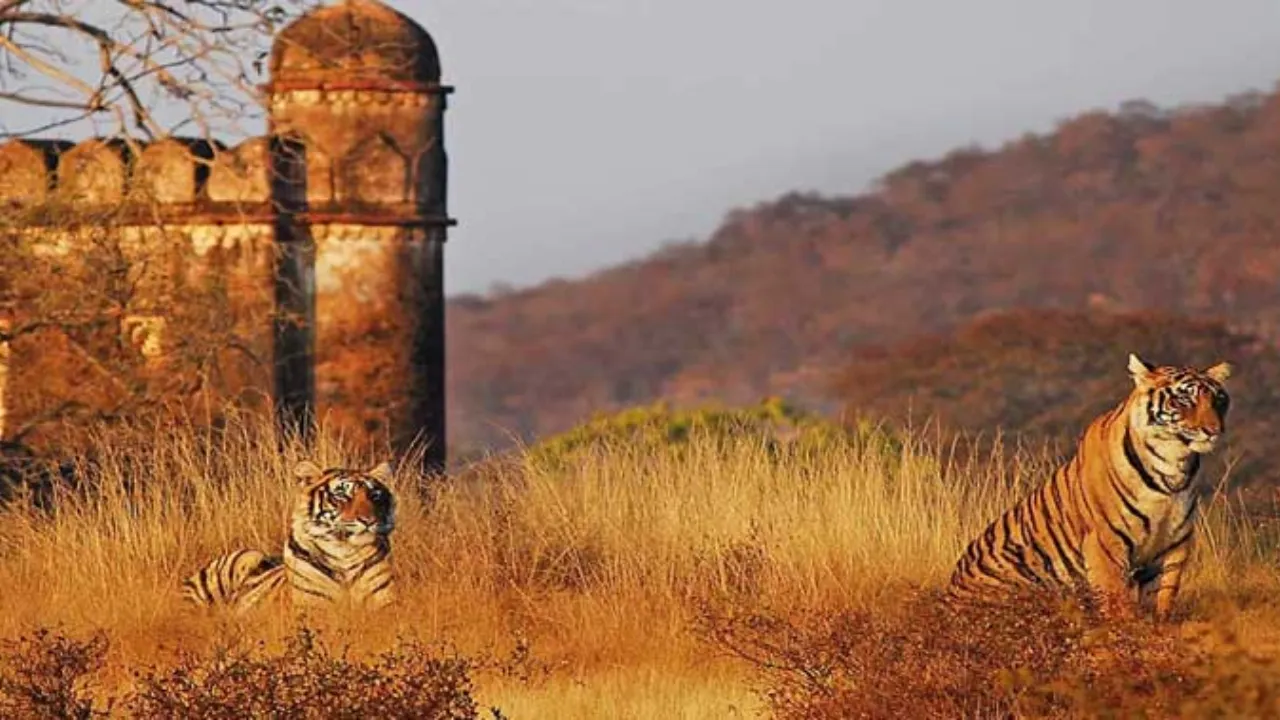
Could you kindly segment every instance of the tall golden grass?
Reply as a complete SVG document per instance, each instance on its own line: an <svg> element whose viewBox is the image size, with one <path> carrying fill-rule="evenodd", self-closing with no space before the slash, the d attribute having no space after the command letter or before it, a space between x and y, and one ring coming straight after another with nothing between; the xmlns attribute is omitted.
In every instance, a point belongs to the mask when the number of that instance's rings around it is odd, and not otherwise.
<svg viewBox="0 0 1280 720"><path fill-rule="evenodd" d="M757 716L763 708L746 667L692 630L698 606L709 597L812 614L892 606L906 587L940 587L965 543L1032 483L1042 480L1057 459L1045 449L957 453L935 433L908 433L900 444L878 441L879 435L788 452L755 436L700 438L696 432L687 444L666 449L617 443L599 445L565 463L538 463L522 452L483 462L449 478L424 478L405 468L396 477L399 523L392 540L400 600L395 610L371 623L357 617L338 618L323 629L355 652L375 651L405 637L508 660L477 677L478 697L512 717L720 718ZM233 635L275 644L293 630L292 617L267 608L238 624L188 610L177 595L180 580L213 555L238 547L280 548L292 465L304 455L326 465L371 466L382 457L357 453L323 430L309 454L295 442L280 442L267 423L246 417L215 434L180 420L147 430L101 434L84 460L87 487L57 491L56 512L48 513L19 501L0 511L0 638L17 637L43 626L75 635L104 631L111 642L109 662L98 681L108 688L128 687L131 667L168 661L181 651L206 652ZM1243 623L1266 617L1279 583L1275 562L1280 530L1248 520L1219 493L1201 524L1201 540L1184 605L1204 615L1226 602Z"/></svg>

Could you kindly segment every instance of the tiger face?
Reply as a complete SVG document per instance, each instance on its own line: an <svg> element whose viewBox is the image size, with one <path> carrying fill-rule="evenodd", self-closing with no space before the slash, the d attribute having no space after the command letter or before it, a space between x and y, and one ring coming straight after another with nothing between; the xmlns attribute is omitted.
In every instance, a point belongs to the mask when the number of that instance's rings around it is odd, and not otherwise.
<svg viewBox="0 0 1280 720"><path fill-rule="evenodd" d="M1187 367L1152 367L1131 353L1129 360L1129 371L1135 384L1135 396L1139 398L1141 410L1136 418L1155 441L1174 445L1196 454L1212 452L1225 429L1230 399L1224 385L1231 373L1230 364L1223 362L1202 371Z"/></svg>
<svg viewBox="0 0 1280 720"><path fill-rule="evenodd" d="M300 487L292 516L294 531L318 542L336 542L352 546L370 545L386 538L395 527L395 501L388 484L392 474L389 464L383 463L371 470L365 471L337 468L322 469L313 463L304 460L294 470Z"/></svg>

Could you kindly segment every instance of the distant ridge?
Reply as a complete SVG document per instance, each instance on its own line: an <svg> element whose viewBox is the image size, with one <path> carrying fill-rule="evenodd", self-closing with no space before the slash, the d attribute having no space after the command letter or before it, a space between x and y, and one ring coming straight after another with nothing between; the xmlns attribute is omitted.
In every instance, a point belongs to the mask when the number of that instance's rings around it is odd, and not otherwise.
<svg viewBox="0 0 1280 720"><path fill-rule="evenodd" d="M1238 95L1221 104L1166 111L1136 100L1114 113L1088 112L1063 123L1050 135L1024 137L997 150L959 149L936 161L910 163L886 175L874 191L854 198L795 193L731 214L707 242L669 247L653 255L573 281L560 280L498 296L455 297L449 306L451 430L459 447L475 447L564 429L592 413L664 397L680 403L716 397L727 402L751 402L776 394L823 411L837 408L828 380L856 349L946 330L977 316L1025 308L1091 309L1112 312L1148 310L1218 318L1269 339L1280 326L1280 98L1275 92Z"/></svg>

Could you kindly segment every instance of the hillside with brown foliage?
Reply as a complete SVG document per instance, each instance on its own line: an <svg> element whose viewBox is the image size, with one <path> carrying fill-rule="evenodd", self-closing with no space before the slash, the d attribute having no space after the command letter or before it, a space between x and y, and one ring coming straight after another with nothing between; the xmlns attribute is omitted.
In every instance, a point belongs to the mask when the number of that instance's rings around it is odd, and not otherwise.
<svg viewBox="0 0 1280 720"><path fill-rule="evenodd" d="M1089 112L1063 123L1050 135L1024 137L996 150L960 149L937 161L912 163L888 174L874 191L854 198L796 194L731 214L707 242L671 246L649 257L575 281L560 280L503 295L455 297L450 306L450 387L455 448L564 429L594 412L653 399L751 401L776 393L818 409L831 410L824 388L830 372L858 348L946 330L983 313L1029 308L1143 311L1224 318L1232 327L1273 338L1280 319L1280 93L1240 95L1220 105L1162 111L1142 102L1127 103L1116 113Z"/></svg>
<svg viewBox="0 0 1280 720"><path fill-rule="evenodd" d="M1117 314L1032 309L979 318L950 332L915 338L885 347L859 350L848 366L838 373L833 388L846 416L918 425L924 418L969 435L992 436L997 431L1060 441L1060 447L1075 440L1092 419L1117 404L1132 388L1126 365L1130 351L1155 364L1185 364L1205 368L1223 360L1233 363L1233 374L1227 385L1232 395L1226 452L1218 453L1219 461L1230 461L1238 480L1273 476L1278 467L1274 459L1280 449L1274 420L1280 407L1280 353L1271 345L1217 323L1157 314Z"/></svg>

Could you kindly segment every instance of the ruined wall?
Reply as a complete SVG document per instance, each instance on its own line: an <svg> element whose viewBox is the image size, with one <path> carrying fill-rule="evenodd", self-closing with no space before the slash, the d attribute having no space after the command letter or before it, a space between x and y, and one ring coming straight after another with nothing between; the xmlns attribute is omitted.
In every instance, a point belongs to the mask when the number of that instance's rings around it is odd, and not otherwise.
<svg viewBox="0 0 1280 720"><path fill-rule="evenodd" d="M272 49L268 134L233 147L177 137L148 144L91 139L77 144L15 141L0 145L0 285L8 304L0 312L16 336L0 353L0 438L62 413L124 413L139 396L209 405L231 400L265 403L273 393L278 407L311 409L351 438L404 445L422 432L436 441L427 465L443 466L444 410L443 246L447 219L442 116L448 89L439 85L439 60L432 38L411 19L375 0L349 0L313 10L280 32Z"/></svg>
<svg viewBox="0 0 1280 720"><path fill-rule="evenodd" d="M47 325L0 348L6 437L54 441L57 432L24 430L57 417L116 411L140 395L178 399L193 407L232 400L266 406L272 389L273 260L276 252L269 138L258 137L230 148L181 138L140 145L89 140L76 144L16 140L0 145L0 229L17 249L0 258L6 278L37 257L51 284L30 276L29 300L9 309L15 329L41 322ZM305 156L306 204L303 220L314 245L316 405L321 418L352 437L374 441L401 440L414 433L414 370L423 314L433 309L431 278L440 274L439 247L424 219L444 204L436 179L445 159L438 142L439 106L434 95L402 93L327 94L300 91L276 98L281 133L300 138ZM77 303L106 317L92 329L62 319ZM121 272L130 291L111 298L106 276Z"/></svg>
<svg viewBox="0 0 1280 720"><path fill-rule="evenodd" d="M0 259L8 323L17 337L0 351L5 437L39 445L66 441L71 430L58 421L126 413L162 401L183 404L200 413L229 400L264 406L269 398L272 241L265 164L258 139L231 150L192 140L170 139L143 146L93 140L77 144L13 141L0 145L0 231L4 244Z"/></svg>

